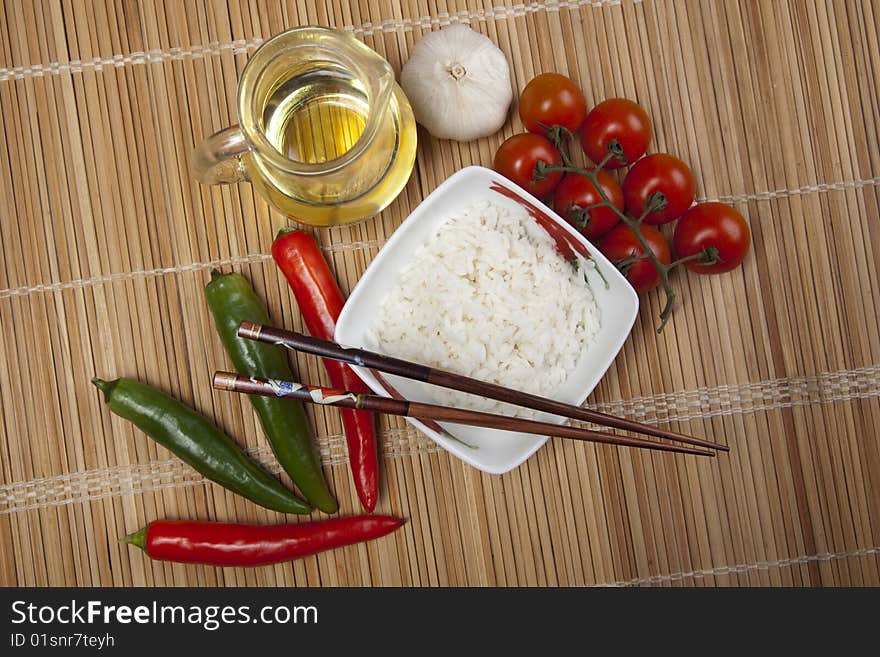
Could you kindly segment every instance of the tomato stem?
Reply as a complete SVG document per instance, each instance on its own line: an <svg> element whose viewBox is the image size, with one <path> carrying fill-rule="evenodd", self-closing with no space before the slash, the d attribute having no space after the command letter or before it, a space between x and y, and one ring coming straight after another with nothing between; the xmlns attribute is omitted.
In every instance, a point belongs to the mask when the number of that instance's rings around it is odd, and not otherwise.
<svg viewBox="0 0 880 657"><path fill-rule="evenodd" d="M567 147L568 141L573 138L572 132L563 126L559 125L555 125L546 131L547 140L550 140L559 153L562 160L562 165L548 165L548 170L559 170L564 171L566 167L575 167L569 155Z"/></svg>
<svg viewBox="0 0 880 657"><path fill-rule="evenodd" d="M643 212L638 218L634 220L638 225L641 225L647 216L652 212L652 208L646 208Z"/></svg>
<svg viewBox="0 0 880 657"><path fill-rule="evenodd" d="M672 267L662 264L648 244L641 231L640 226L645 217L653 211L653 206L659 201L654 194L640 217L636 219L632 218L613 204L598 179L598 172L602 168L588 169L573 164L563 148L564 143L561 139L559 143L554 142L561 155L563 163L549 165L539 162L536 171L540 168L542 175L550 171L560 171L579 174L586 177L592 182L602 199L601 203L594 205L609 207L618 217L621 221L631 229L640 245L643 253L657 272L665 295L665 302L660 314L661 322L657 330L658 333L662 332L671 314L676 294L669 281L669 272ZM604 165L614 155L609 146L609 153L600 164ZM664 204L666 200L664 196L662 200Z"/></svg>
<svg viewBox="0 0 880 657"><path fill-rule="evenodd" d="M709 266L722 262L716 247L712 246L691 255L680 258L672 262L665 267L670 270L687 262L698 260L704 265Z"/></svg>
<svg viewBox="0 0 880 657"><path fill-rule="evenodd" d="M608 206L604 201L585 206L569 205L566 209L566 213L576 227L583 229L588 227L591 217L590 212L595 209Z"/></svg>
<svg viewBox="0 0 880 657"><path fill-rule="evenodd" d="M607 145L608 152L603 159L597 166L598 169L603 168L610 158L614 158L620 161L622 165L628 165L628 160L625 154L622 146L617 139L612 139Z"/></svg>
<svg viewBox="0 0 880 657"><path fill-rule="evenodd" d="M556 146L557 150L560 150L560 155L565 157L561 151L560 144L563 144L574 137L574 136L570 129L562 125L556 124L549 126L542 123L537 124L543 129L548 140Z"/></svg>
<svg viewBox="0 0 880 657"><path fill-rule="evenodd" d="M615 206L598 180L598 172L614 157L624 164L628 163L620 143L614 139L607 145L608 151L601 161L592 170L574 164L568 153L567 142L573 136L571 132L562 126L554 126L546 132L548 137L560 154L562 164L547 164L539 161L535 168L535 174L540 176L537 180L543 179L547 172L556 171L579 174L588 178L596 188L602 201L582 209L579 219L586 223L589 210L601 207L609 207L623 223L631 229L640 244L643 254L642 258L647 258L657 272L665 295L665 302L660 314L661 322L656 332L662 332L672 312L676 294L669 281L669 272L679 261L665 266L656 256L641 232L640 226L649 213L665 208L668 201L662 192L653 193L648 199L643 213L636 220ZM632 261L626 266L632 266Z"/></svg>
<svg viewBox="0 0 880 657"><path fill-rule="evenodd" d="M608 146L609 151L596 166L596 170L603 169L605 166L611 159L616 157L625 163L625 158L622 149L616 140L613 140Z"/></svg>
<svg viewBox="0 0 880 657"><path fill-rule="evenodd" d="M597 208L606 207L610 205L608 202L603 201L592 204L583 207L575 206L573 207L578 207L581 211L586 212L590 211Z"/></svg>
<svg viewBox="0 0 880 657"><path fill-rule="evenodd" d="M666 208L668 201L666 197L663 193L658 191L651 194L647 199L644 212L642 216L642 219L652 212L661 211Z"/></svg>
<svg viewBox="0 0 880 657"><path fill-rule="evenodd" d="M624 269L628 270L632 265L640 261L648 259L648 256L643 254L638 256L632 255L617 262L616 264L618 268L623 271Z"/></svg>

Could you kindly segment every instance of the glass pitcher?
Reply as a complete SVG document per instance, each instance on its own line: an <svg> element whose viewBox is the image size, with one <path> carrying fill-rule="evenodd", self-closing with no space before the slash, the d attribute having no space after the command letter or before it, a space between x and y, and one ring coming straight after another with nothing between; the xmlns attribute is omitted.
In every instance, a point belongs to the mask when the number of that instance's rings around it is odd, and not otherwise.
<svg viewBox="0 0 880 657"><path fill-rule="evenodd" d="M270 203L299 222L310 225L329 226L350 223L379 213L398 195L409 178L414 164L417 138L412 110L386 59L347 33L323 27L301 27L279 34L263 44L248 61L238 85L237 107L240 124L218 132L201 142L193 151L193 171L200 183L217 184L250 181Z"/></svg>

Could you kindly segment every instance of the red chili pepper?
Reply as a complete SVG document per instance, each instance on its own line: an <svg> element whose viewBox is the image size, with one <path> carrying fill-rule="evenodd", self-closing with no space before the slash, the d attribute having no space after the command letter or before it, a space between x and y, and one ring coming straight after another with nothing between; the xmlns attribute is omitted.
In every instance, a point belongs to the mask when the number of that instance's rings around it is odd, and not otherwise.
<svg viewBox="0 0 880 657"><path fill-rule="evenodd" d="M144 550L151 559L218 566L259 566L289 561L327 550L381 537L399 528L404 523L400 519L388 516L368 515L300 523L271 525L267 526L213 522L161 520L152 522L137 532L127 536L122 540Z"/></svg>
<svg viewBox="0 0 880 657"><path fill-rule="evenodd" d="M333 341L336 323L344 303L341 292L314 239L306 232L294 230L282 230L272 244L272 254L292 289L308 330L312 336ZM367 511L374 511L378 494L378 460L374 413L348 409L340 409L355 486L362 504ZM323 359L332 387L359 393L372 392L348 365L328 359Z"/></svg>

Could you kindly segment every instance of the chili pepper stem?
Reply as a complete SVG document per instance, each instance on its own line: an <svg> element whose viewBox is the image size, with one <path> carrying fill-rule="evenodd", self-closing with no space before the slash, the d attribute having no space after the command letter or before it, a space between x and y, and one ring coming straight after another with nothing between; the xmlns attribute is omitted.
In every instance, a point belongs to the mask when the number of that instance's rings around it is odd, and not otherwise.
<svg viewBox="0 0 880 657"><path fill-rule="evenodd" d="M93 377L90 382L97 387L103 394L105 398L105 401L109 402L113 390L116 386L118 380L110 381L103 380L97 377Z"/></svg>
<svg viewBox="0 0 880 657"><path fill-rule="evenodd" d="M276 240L281 237L290 233L295 232L300 229L291 226L287 226L279 229L275 237Z"/></svg>
<svg viewBox="0 0 880 657"><path fill-rule="evenodd" d="M147 528L146 526L138 530L119 539L119 541L139 548L142 550L146 550L146 542Z"/></svg>

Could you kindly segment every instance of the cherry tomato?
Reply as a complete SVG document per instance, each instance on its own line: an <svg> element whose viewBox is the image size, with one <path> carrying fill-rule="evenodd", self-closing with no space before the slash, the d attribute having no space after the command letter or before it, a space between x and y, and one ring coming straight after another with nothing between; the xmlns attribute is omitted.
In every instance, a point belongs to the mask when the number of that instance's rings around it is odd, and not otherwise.
<svg viewBox="0 0 880 657"><path fill-rule="evenodd" d="M542 180L533 182L536 165L540 162L547 164L561 164L560 154L549 140L542 136L530 133L522 133L512 136L502 143L495 155L493 167L496 171L535 196L542 198L553 191L562 177L562 171L552 171L547 173Z"/></svg>
<svg viewBox="0 0 880 657"><path fill-rule="evenodd" d="M652 135L650 120L642 107L630 100L622 98L614 98L603 101L590 111L583 124L581 131L581 141L584 152L595 164L601 162L612 148L619 148L624 159L618 157L610 158L603 168L613 169L636 162L646 151Z"/></svg>
<svg viewBox="0 0 880 657"><path fill-rule="evenodd" d="M604 201L592 180L583 175L571 173L565 176L559 184L554 195L554 209L570 223L579 229L582 234L590 240L600 237L612 229L619 222L619 218L612 209L607 207L595 208L585 213L581 209ZM601 170L597 172L598 182L613 205L622 211L624 206L623 193L615 179L607 171Z"/></svg>
<svg viewBox="0 0 880 657"><path fill-rule="evenodd" d="M673 241L677 259L696 254L713 247L717 250L718 261L714 264L704 264L698 259L685 262L687 268L699 274L714 274L726 272L735 268L743 261L750 247L750 230L745 220L739 212L731 206L716 202L710 202L697 205L684 214L675 226Z"/></svg>
<svg viewBox="0 0 880 657"><path fill-rule="evenodd" d="M689 167L681 160L671 155L661 153L646 156L635 163L624 178L623 187L626 208L633 217L641 217L650 199L657 194L662 208L649 213L643 220L650 224L657 225L669 222L681 216L693 203L695 194L695 184L693 175Z"/></svg>
<svg viewBox="0 0 880 657"><path fill-rule="evenodd" d="M629 259L641 257L644 252L634 232L626 224L620 224L609 233L597 244L600 251L610 260L616 264ZM660 283L660 276L649 259L645 258L637 261L624 268L627 281L631 284L637 293L641 294L657 287ZM642 224L640 228L642 234L649 246L661 263L670 264L671 256L669 245L666 239L660 231L648 225Z"/></svg>
<svg viewBox="0 0 880 657"><path fill-rule="evenodd" d="M519 102L519 114L527 130L542 135L547 131L541 126L551 127L555 125L561 125L573 132L580 128L586 114L586 103L583 93L571 79L557 73L544 73L531 80L522 92Z"/></svg>

